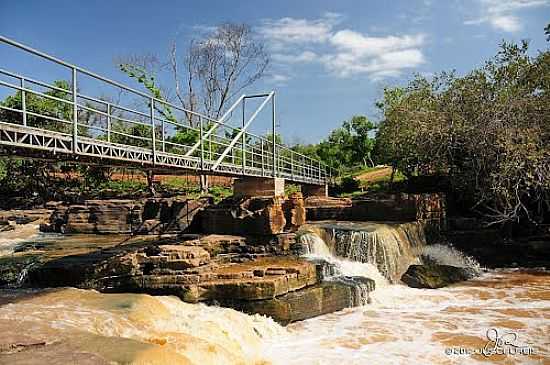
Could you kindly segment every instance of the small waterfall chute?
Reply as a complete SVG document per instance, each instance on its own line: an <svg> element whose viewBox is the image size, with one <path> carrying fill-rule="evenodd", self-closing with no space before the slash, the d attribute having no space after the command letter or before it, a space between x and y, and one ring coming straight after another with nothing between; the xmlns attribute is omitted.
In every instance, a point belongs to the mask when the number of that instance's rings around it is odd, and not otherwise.
<svg viewBox="0 0 550 365"><path fill-rule="evenodd" d="M352 302L356 305L362 305L370 303L369 294L373 289L371 280L375 282L376 287L388 285L388 281L380 273L373 264L354 261L338 257L332 254L330 249L324 240L315 233L311 232L307 232L299 236L299 240L304 246L306 254L304 256L309 259L321 262L322 272L321 276L323 280L341 281L353 288L353 294Z"/></svg>
<svg viewBox="0 0 550 365"><path fill-rule="evenodd" d="M323 227L328 234L333 245L335 254L340 257L359 262L369 263L377 267L379 272L387 279L392 282L398 282L402 274L411 263L418 262L417 250L426 244L422 223L412 222L410 223L389 224L381 223L347 224L335 223Z"/></svg>

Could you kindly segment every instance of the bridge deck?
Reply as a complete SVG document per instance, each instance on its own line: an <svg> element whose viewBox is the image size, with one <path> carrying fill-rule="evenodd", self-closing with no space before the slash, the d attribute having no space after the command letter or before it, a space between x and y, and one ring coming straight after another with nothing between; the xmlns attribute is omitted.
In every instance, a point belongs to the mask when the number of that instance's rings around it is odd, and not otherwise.
<svg viewBox="0 0 550 365"><path fill-rule="evenodd" d="M114 143L87 137L80 137L77 141L76 153L73 149L73 137L67 134L4 122L0 122L0 145L6 147L10 155L30 158L39 157L33 151L47 152L46 156L42 153L39 158L60 159L79 160L101 165L111 165L169 170L173 173L188 171L205 174L239 177L245 176L258 177L273 177L273 171L266 168L247 166L241 164L221 163L215 171L211 169L215 161L207 159L203 159L193 156L187 156L159 151L154 154L150 149ZM320 185L326 184L325 180L313 175L313 171L293 174L279 169L275 176L284 178L292 182ZM28 153L23 153L21 149L26 149Z"/></svg>

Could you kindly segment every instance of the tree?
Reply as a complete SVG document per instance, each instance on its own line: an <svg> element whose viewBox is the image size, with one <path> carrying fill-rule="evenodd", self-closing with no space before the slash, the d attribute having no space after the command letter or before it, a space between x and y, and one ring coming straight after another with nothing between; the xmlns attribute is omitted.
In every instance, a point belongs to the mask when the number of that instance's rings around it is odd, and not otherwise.
<svg viewBox="0 0 550 365"><path fill-rule="evenodd" d="M27 198L32 201L39 197L44 203L55 194L55 186L52 186L50 177L52 164L39 160L26 161L9 158L0 159L0 195L8 196L12 194ZM56 99L28 92L25 95L26 111L34 114L27 114L27 125L32 127L41 128L61 133L72 134L73 126L73 106L69 103L72 99L69 82L62 80L57 80L52 83L53 87L43 93ZM0 101L0 105L16 110L22 111L22 92L16 90L15 94L7 96L4 100ZM10 110L0 109L0 120L9 123L23 123L22 113ZM77 128L79 135L89 136L88 127L81 125ZM79 114L78 118L80 124L86 124L86 114Z"/></svg>
<svg viewBox="0 0 550 365"><path fill-rule="evenodd" d="M181 61L177 51L177 44L173 41L170 57L170 62L174 85L175 93L182 107L194 111L200 111L214 119L219 119L233 98L244 89L263 77L269 63L269 58L264 50L265 46L255 35L250 26L244 24L224 23L217 26L215 30L198 39L194 39L189 42L187 53ZM184 77L180 69L181 62L185 65ZM182 79L184 80L186 87L182 87Z"/></svg>
<svg viewBox="0 0 550 365"><path fill-rule="evenodd" d="M340 127L332 131L328 138L322 141L318 146L317 155L328 165L333 168L340 170L357 166L367 167L369 163L374 166L371 156L372 151L374 147L374 140L370 135L376 126L364 116L353 116L350 121L344 121Z"/></svg>
<svg viewBox="0 0 550 365"><path fill-rule="evenodd" d="M169 57L170 72L173 80L173 92L177 101L187 111L185 115L187 120L177 120L171 109L165 105L155 106L158 112L168 120L186 124L196 129L198 125L198 117L192 112L199 112L215 120L219 119L235 96L263 76L269 63L268 57L264 50L264 45L254 34L250 26L245 24L223 23L213 31L197 39L191 40L187 47L187 52L182 58L178 53L177 42L173 42ZM120 63L120 69L143 85L155 98L165 101L170 101L166 94L156 82L157 78L153 71L153 67L146 67L156 62L154 58L148 57L131 57ZM178 127L176 134L170 141L174 143L184 142L191 143L198 138L196 130ZM201 176L201 188L206 191L208 184L206 176ZM180 69L183 63L184 70Z"/></svg>
<svg viewBox="0 0 550 365"><path fill-rule="evenodd" d="M354 116L349 124L352 132L352 141L353 159L355 162L362 161L364 167L367 167L367 161L374 167L374 163L371 156L372 151L374 147L374 138L370 138L370 133L375 129L375 125L364 116Z"/></svg>
<svg viewBox="0 0 550 365"><path fill-rule="evenodd" d="M508 225L515 222L541 223L547 220L550 207L550 85L550 51L542 51L535 57L528 56L528 43L524 42L520 45L503 43L497 55L480 67L461 77L451 73L442 73L430 80L418 76L403 89L387 89L378 105L384 116L377 134L376 153L383 161L390 162L407 175L444 175L449 177L451 193L466 207L483 215L490 224Z"/></svg>
<svg viewBox="0 0 550 365"><path fill-rule="evenodd" d="M45 92L45 95L68 101L66 102L56 100L28 92L25 96L26 110L44 116L27 115L27 125L33 127L42 128L65 133L72 133L72 121L73 107L69 103L71 100L69 83L64 80L57 80L53 82L54 88ZM13 109L22 110L22 94L20 90L13 95L9 96L0 104ZM21 113L2 109L0 112L0 119L10 123L18 122L22 120ZM65 120L65 123L50 119L48 117Z"/></svg>

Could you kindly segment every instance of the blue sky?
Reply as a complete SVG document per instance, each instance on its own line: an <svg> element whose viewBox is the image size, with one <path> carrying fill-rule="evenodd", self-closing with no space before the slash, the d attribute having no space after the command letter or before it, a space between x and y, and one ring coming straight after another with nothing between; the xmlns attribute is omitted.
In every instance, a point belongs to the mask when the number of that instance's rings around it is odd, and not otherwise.
<svg viewBox="0 0 550 365"><path fill-rule="evenodd" d="M266 44L272 59L269 74L247 92L276 89L278 97L278 110L280 129L288 142L317 142L351 115L364 114L373 119L379 118L374 105L384 86L400 85L417 73L428 75L438 71L456 69L460 74L477 66L494 54L500 41L530 40L533 52L548 47L542 30L550 20L550 0L353 1L349 0L291 1L216 1L112 1L0 0L0 33L6 36L116 80L136 86L116 69L113 59L118 56L153 52L163 59L167 56L170 43L175 39L184 42L194 36L199 29L227 21L249 23ZM19 60L18 56L0 46L0 67L34 72L33 76L42 78L44 71Z"/></svg>

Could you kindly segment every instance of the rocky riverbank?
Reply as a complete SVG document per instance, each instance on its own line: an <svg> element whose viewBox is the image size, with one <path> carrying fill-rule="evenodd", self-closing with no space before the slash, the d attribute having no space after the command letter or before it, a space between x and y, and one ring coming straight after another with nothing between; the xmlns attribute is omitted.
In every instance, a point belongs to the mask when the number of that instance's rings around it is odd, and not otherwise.
<svg viewBox="0 0 550 365"><path fill-rule="evenodd" d="M418 249L443 233L449 235L457 231L448 231L444 199L438 194L400 194L380 200L353 200L315 197L303 199L299 193L287 197L248 197L227 199L218 204L206 199L193 200L182 198L131 200L87 201L77 205L51 204L39 214L50 216L40 228L47 232L11 246L12 252L0 258L0 287L75 287L110 292L129 292L174 295L187 302L203 302L235 308L245 312L265 314L284 324L363 304L375 288L374 280L355 277L357 270L326 280L332 264L325 256L320 259L305 255L312 252L306 240L299 238L305 233L317 233L326 243L331 255L361 263L371 263L391 282L397 282L419 254ZM20 223L28 222L29 215L12 213L11 217L18 217ZM323 220L330 217L356 222L328 222ZM385 223L372 223L385 217ZM35 226L41 220L33 220Z"/></svg>

